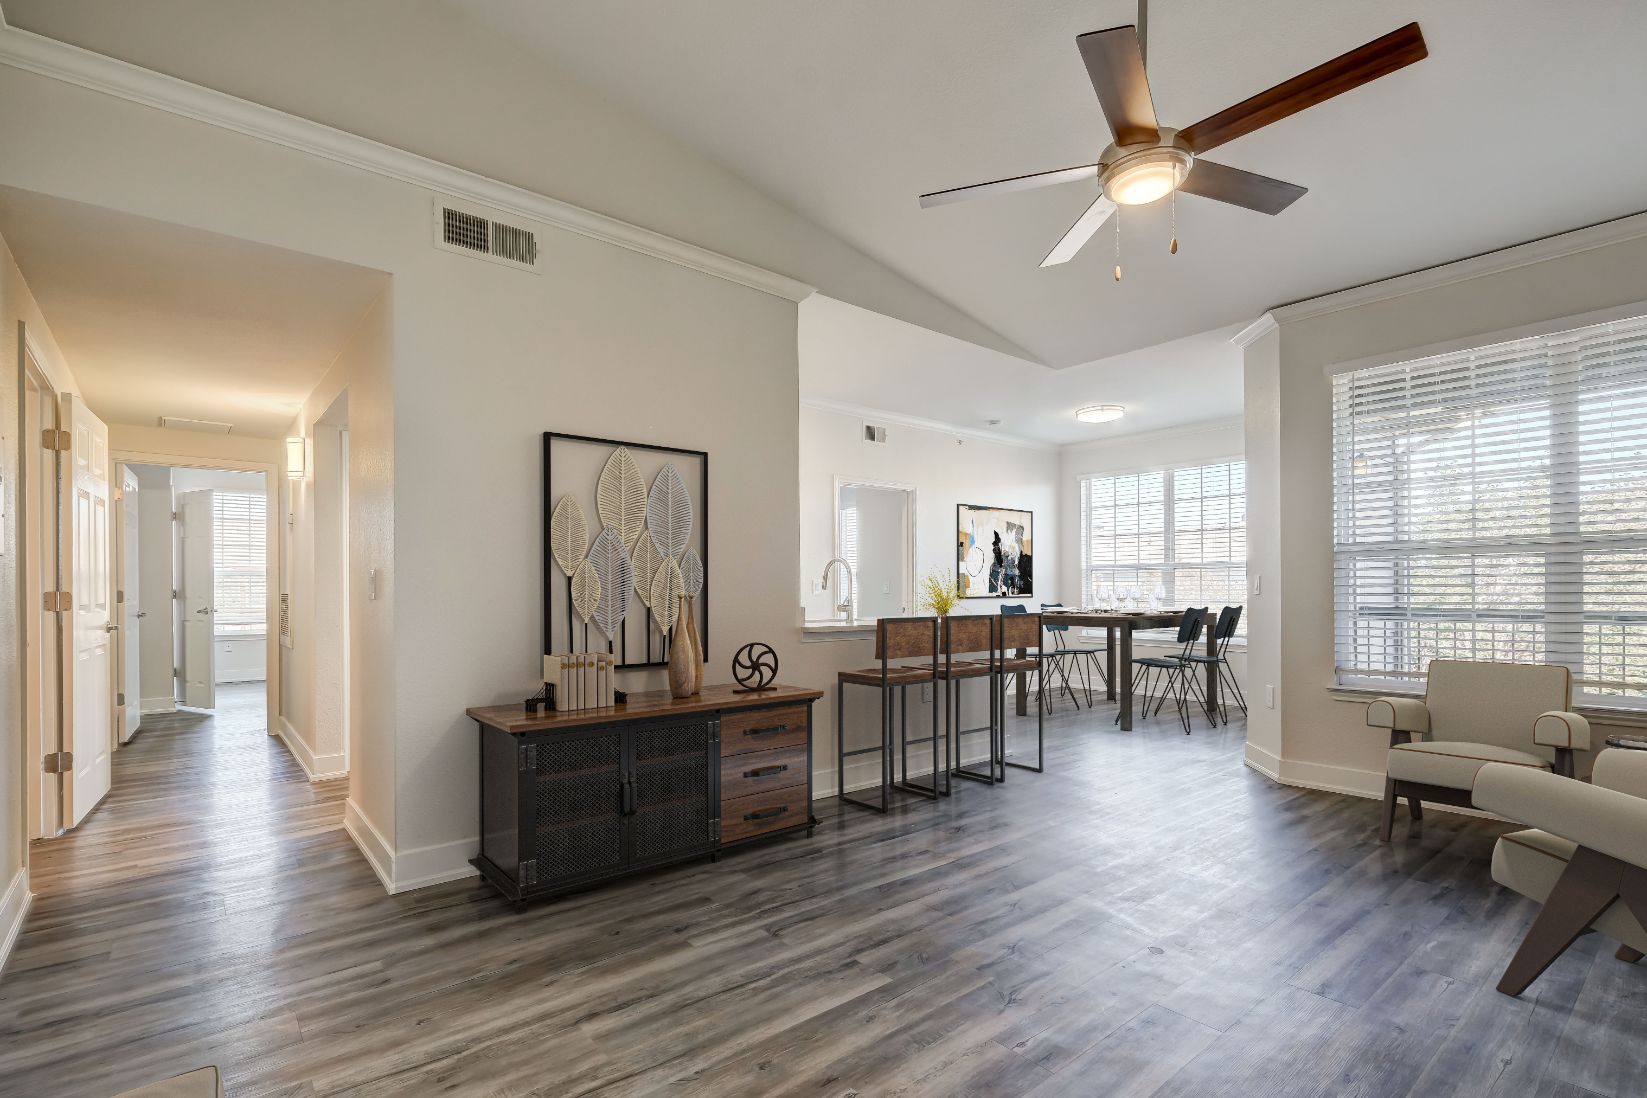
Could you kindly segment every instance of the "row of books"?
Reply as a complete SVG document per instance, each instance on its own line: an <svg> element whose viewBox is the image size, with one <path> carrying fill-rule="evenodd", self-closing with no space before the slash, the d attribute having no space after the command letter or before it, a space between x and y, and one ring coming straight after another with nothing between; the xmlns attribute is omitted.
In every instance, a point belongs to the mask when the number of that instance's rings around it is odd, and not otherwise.
<svg viewBox="0 0 1647 1098"><path fill-rule="evenodd" d="M544 656L544 681L556 687L554 707L558 712L612 706L615 702L615 657L609 654L588 652Z"/></svg>

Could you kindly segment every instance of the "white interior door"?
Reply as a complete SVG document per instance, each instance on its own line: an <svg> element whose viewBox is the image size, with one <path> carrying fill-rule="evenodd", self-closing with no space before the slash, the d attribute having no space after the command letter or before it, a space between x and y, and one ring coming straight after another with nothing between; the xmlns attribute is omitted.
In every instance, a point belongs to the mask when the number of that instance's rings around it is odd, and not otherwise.
<svg viewBox="0 0 1647 1098"><path fill-rule="evenodd" d="M72 729L72 780L65 785L66 816L69 827L77 826L110 789L114 710L112 694L114 639L119 627L113 616L111 504L107 427L70 393L61 397L61 422L69 432L68 462L70 490L63 494L69 538L69 585L73 622L65 690L66 725Z"/></svg>
<svg viewBox="0 0 1647 1098"><path fill-rule="evenodd" d="M211 489L179 493L177 500L179 518L180 572L179 602L182 664L182 703L187 706L208 709L215 708L215 617L213 527L214 507Z"/></svg>
<svg viewBox="0 0 1647 1098"><path fill-rule="evenodd" d="M139 515L139 499L140 485L134 472L122 465L120 578L119 587L119 603L123 613L123 630L121 635L122 669L117 706L122 715L120 723L120 743L128 742L137 731L141 719L140 658Z"/></svg>

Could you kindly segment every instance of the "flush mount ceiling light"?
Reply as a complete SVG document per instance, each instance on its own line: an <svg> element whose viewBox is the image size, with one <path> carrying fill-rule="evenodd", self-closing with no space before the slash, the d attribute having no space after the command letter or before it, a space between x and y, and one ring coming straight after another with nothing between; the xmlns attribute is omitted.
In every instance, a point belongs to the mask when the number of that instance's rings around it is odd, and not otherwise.
<svg viewBox="0 0 1647 1098"><path fill-rule="evenodd" d="M1124 406L1111 404L1088 405L1078 409L1075 414L1079 421L1087 423L1103 423L1115 421L1123 417L1126 411Z"/></svg>
<svg viewBox="0 0 1647 1098"><path fill-rule="evenodd" d="M1108 153L1116 156L1113 161L1101 165L1100 181L1104 195L1118 205L1141 205L1156 201L1178 188L1189 173L1194 160L1193 154L1173 130L1161 128L1162 144L1148 144L1130 151L1112 146Z"/></svg>

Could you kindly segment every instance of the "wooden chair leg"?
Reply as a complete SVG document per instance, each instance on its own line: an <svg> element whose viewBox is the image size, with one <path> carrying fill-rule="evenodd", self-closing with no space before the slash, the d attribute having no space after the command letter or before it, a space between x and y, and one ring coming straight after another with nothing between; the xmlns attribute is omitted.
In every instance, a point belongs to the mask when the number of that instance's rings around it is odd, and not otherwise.
<svg viewBox="0 0 1647 1098"><path fill-rule="evenodd" d="M1496 988L1505 995L1518 996L1535 980L1618 898L1623 869L1623 863L1581 846L1545 901L1542 908Z"/></svg>
<svg viewBox="0 0 1647 1098"><path fill-rule="evenodd" d="M1397 800L1394 779L1387 777L1382 812L1380 828L1380 841L1387 843L1391 841Z"/></svg>
<svg viewBox="0 0 1647 1098"><path fill-rule="evenodd" d="M1636 963L1643 959L1644 953L1626 945L1621 944L1616 953L1616 958L1627 963Z"/></svg>
<svg viewBox="0 0 1647 1098"><path fill-rule="evenodd" d="M1409 796L1407 800L1410 818L1415 821L1422 822L1424 817L1421 800L1415 796Z"/></svg>

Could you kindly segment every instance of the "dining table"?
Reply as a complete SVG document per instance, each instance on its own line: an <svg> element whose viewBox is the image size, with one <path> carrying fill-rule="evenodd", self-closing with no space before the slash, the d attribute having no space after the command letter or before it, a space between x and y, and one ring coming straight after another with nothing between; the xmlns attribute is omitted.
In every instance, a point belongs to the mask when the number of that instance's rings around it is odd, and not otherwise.
<svg viewBox="0 0 1647 1098"><path fill-rule="evenodd" d="M1119 722L1122 730L1132 730L1134 718L1132 660L1135 633L1142 630L1177 629L1184 614L1182 609L1153 611L1047 610L1042 612L1043 625L1061 625L1077 628L1106 630L1105 652L1107 685L1105 698L1119 702ZM1219 678L1217 663L1210 662L1205 665L1205 696L1209 709L1217 711ZM1019 675L1017 685L1017 711L1020 716L1027 714L1027 692L1025 675ZM1218 649L1215 633L1209 624L1202 632L1207 655L1217 657ZM1053 651L1043 646L1044 653Z"/></svg>

